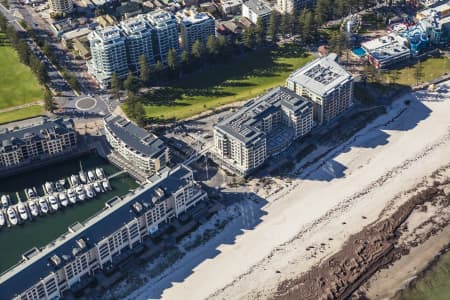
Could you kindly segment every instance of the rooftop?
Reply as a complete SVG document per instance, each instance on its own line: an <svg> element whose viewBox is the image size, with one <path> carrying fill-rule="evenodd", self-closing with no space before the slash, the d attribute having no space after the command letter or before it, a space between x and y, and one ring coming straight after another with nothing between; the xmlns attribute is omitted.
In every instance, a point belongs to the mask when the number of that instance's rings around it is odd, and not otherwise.
<svg viewBox="0 0 450 300"><path fill-rule="evenodd" d="M245 7L246 6L256 14L259 16L270 14L272 10L270 6L265 2L260 0L251 0L244 2Z"/></svg>
<svg viewBox="0 0 450 300"><path fill-rule="evenodd" d="M143 16L144 15L140 15L129 19L127 19L121 22L121 26L125 33L129 35L131 34L140 33L146 31L151 28L149 23L148 22Z"/></svg>
<svg viewBox="0 0 450 300"><path fill-rule="evenodd" d="M157 10L151 11L151 12L147 14L147 18L150 22L153 25L157 27L163 27L167 26L168 23L173 23L177 21L175 21L175 17L172 13L159 9Z"/></svg>
<svg viewBox="0 0 450 300"><path fill-rule="evenodd" d="M305 87L314 93L320 96L324 96L335 89L337 87L351 80L352 75L336 62L337 58L336 54L332 53L325 57L318 58L292 73L289 77L288 80Z"/></svg>
<svg viewBox="0 0 450 300"><path fill-rule="evenodd" d="M215 19L208 14L204 12L198 12L191 10L182 10L177 13L177 16L180 21L180 23L182 23L187 26L204 22L208 20L213 20Z"/></svg>
<svg viewBox="0 0 450 300"><path fill-rule="evenodd" d="M135 194L128 196L122 200L108 201L106 207L98 214L83 224L77 230L72 227L69 231L46 247L42 249L35 255L24 261L13 268L0 275L0 281L1 299L12 299L14 296L23 292L34 284L39 280L49 275L49 273L60 268L62 260L68 262L74 259L76 253L89 249L95 244L111 234L121 226L129 222L153 207L155 202L164 200L180 188L186 184L186 175L190 174L192 170L182 165L172 171L167 177L163 178L156 182L145 186Z"/></svg>
<svg viewBox="0 0 450 300"><path fill-rule="evenodd" d="M255 143L261 138L266 134L259 128L257 123L269 115L275 112L282 106L294 111L301 110L310 106L312 104L305 99L284 87L279 87L272 90L255 100L248 101L244 106L231 116L223 120L216 125L217 128L238 139L246 144L251 143Z"/></svg>
<svg viewBox="0 0 450 300"><path fill-rule="evenodd" d="M398 35L395 32L390 34L370 41L360 44L370 55L379 60L384 60L403 55L410 53L410 49L406 46L407 44L407 39Z"/></svg>
<svg viewBox="0 0 450 300"><path fill-rule="evenodd" d="M163 151L167 148L163 141L153 134L137 126L133 123L126 119L119 116L113 115L109 115L104 118L105 126L119 139L128 146L131 150L135 151L143 156L151 157L156 157Z"/></svg>
<svg viewBox="0 0 450 300"><path fill-rule="evenodd" d="M106 43L122 39L121 31L119 27L117 26L109 26L102 29L93 31L88 36L90 40L96 40L103 43Z"/></svg>

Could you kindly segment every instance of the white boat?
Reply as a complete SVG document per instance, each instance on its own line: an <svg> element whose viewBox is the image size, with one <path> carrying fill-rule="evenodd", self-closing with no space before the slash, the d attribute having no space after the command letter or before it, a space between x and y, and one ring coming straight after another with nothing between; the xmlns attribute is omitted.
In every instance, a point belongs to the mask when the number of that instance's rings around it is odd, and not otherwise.
<svg viewBox="0 0 450 300"><path fill-rule="evenodd" d="M2 195L1 198L1 203L3 208L7 208L9 206L10 202L10 196L8 195Z"/></svg>
<svg viewBox="0 0 450 300"><path fill-rule="evenodd" d="M32 190L31 188L27 190L28 197L30 198L34 198L36 195L34 191L33 192L33 188Z"/></svg>
<svg viewBox="0 0 450 300"><path fill-rule="evenodd" d="M47 214L49 211L49 209L47 201L46 202L45 198L40 198L38 201L40 209L42 213Z"/></svg>
<svg viewBox="0 0 450 300"><path fill-rule="evenodd" d="M6 221L2 211L0 209L0 227L5 225L5 223Z"/></svg>
<svg viewBox="0 0 450 300"><path fill-rule="evenodd" d="M84 171L80 171L79 174L80 181L85 184L86 182L87 184L87 179L86 175Z"/></svg>
<svg viewBox="0 0 450 300"><path fill-rule="evenodd" d="M45 189L48 194L50 194L54 192L54 188L52 183L50 182L46 182L44 185Z"/></svg>
<svg viewBox="0 0 450 300"><path fill-rule="evenodd" d="M88 174L88 177L91 182L95 181L96 179L94 172L91 170L89 170L87 174Z"/></svg>
<svg viewBox="0 0 450 300"><path fill-rule="evenodd" d="M86 195L84 189L82 187L78 186L76 189L76 193L79 200L84 201L86 199Z"/></svg>
<svg viewBox="0 0 450 300"><path fill-rule="evenodd" d="M102 181L102 185L105 191L108 190L112 189L111 188L108 179L107 181L106 179Z"/></svg>
<svg viewBox="0 0 450 300"><path fill-rule="evenodd" d="M60 192L61 192L65 189L64 188L63 184L59 181L57 181L56 183L55 181L55 186L57 191Z"/></svg>
<svg viewBox="0 0 450 300"><path fill-rule="evenodd" d="M11 225L17 225L18 223L18 219L15 211L12 207L8 207L7 212L8 219Z"/></svg>
<svg viewBox="0 0 450 300"><path fill-rule="evenodd" d="M97 168L96 167L95 172L98 178L102 179L104 178L104 174L102 169L101 168Z"/></svg>
<svg viewBox="0 0 450 300"><path fill-rule="evenodd" d="M27 213L25 205L21 202L19 202L17 206L19 215L22 220L24 221L28 220L28 211Z"/></svg>
<svg viewBox="0 0 450 300"><path fill-rule="evenodd" d="M96 193L98 193L102 192L102 190L100 184L97 182L95 182L94 185L94 189Z"/></svg>
<svg viewBox="0 0 450 300"><path fill-rule="evenodd" d="M39 211L35 201L32 200L28 202L28 206L30 210L32 216L37 217L39 215Z"/></svg>
<svg viewBox="0 0 450 300"><path fill-rule="evenodd" d="M91 186L90 185L86 185L85 188L86 194L88 198L93 198L94 196L94 192Z"/></svg>
<svg viewBox="0 0 450 300"><path fill-rule="evenodd" d="M67 195L69 199L69 201L73 204L75 204L77 200L77 198L75 192L74 193L73 189L69 189L67 193Z"/></svg>
<svg viewBox="0 0 450 300"><path fill-rule="evenodd" d="M60 202L63 207L67 207L69 203L69 202L67 198L65 193L63 192L62 192L58 194L58 197Z"/></svg>
<svg viewBox="0 0 450 300"><path fill-rule="evenodd" d="M72 185L76 186L77 185L79 184L79 180L77 176L76 175L72 175L70 178Z"/></svg>
<svg viewBox="0 0 450 300"><path fill-rule="evenodd" d="M53 211L57 211L59 207L58 201L57 200L55 196L51 195L50 195L48 199L49 201L50 207L51 207Z"/></svg>

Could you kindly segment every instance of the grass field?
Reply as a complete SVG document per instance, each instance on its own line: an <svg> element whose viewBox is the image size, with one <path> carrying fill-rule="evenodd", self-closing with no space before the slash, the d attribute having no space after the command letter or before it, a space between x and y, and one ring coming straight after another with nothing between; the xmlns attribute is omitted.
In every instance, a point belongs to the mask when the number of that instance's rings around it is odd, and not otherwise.
<svg viewBox="0 0 450 300"><path fill-rule="evenodd" d="M141 100L145 105L147 117L160 120L175 119L183 119L216 107L238 101L249 99L261 94L265 91L279 85L284 85L286 79L292 71L312 60L311 56L307 55L296 46L290 45L281 49L275 50L264 50L253 52L241 57L235 57L225 64L209 65L202 70L188 75L164 88L143 96Z"/></svg>
<svg viewBox="0 0 450 300"><path fill-rule="evenodd" d="M9 46L4 46L0 46L0 109L16 106L42 99L44 95L44 91L42 87L38 82L36 78L29 68L29 67L19 62L18 56L15 50ZM0 34L0 39L4 40L3 34Z"/></svg>
<svg viewBox="0 0 450 300"><path fill-rule="evenodd" d="M35 105L11 111L0 113L0 124L6 123L18 120L29 118L36 116L41 115L45 113L45 111L43 107L39 105Z"/></svg>

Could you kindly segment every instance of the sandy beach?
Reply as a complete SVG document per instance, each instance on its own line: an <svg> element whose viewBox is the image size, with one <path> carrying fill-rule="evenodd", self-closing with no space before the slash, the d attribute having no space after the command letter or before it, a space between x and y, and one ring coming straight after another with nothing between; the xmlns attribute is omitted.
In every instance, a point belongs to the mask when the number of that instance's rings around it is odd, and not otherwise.
<svg viewBox="0 0 450 300"><path fill-rule="evenodd" d="M179 261L169 274L153 279L140 289L130 295L130 299L162 298L167 299L245 299L266 298L272 294L281 281L297 276L339 250L349 236L358 232L365 226L375 221L386 207L394 208L406 200L398 195L422 182L423 178L450 161L450 135L449 130L450 94L448 86L446 94L431 93L420 91L397 100L386 113L319 161L300 172L295 172L277 193L254 188L255 192L267 201L255 226L214 249L200 247ZM234 231L230 226L238 226L232 222L216 239L226 239L228 231ZM410 100L409 104L403 100Z"/></svg>

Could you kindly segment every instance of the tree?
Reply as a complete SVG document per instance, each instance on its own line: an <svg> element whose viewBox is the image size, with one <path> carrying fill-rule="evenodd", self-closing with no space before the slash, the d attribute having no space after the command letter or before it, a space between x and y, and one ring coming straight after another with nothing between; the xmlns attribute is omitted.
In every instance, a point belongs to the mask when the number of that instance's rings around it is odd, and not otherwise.
<svg viewBox="0 0 450 300"><path fill-rule="evenodd" d="M209 57L213 59L217 57L219 53L219 47L217 39L214 35L210 35L207 40L206 47L207 52L209 56Z"/></svg>
<svg viewBox="0 0 450 300"><path fill-rule="evenodd" d="M145 109L142 103L140 102L136 102L133 109L134 120L138 126L143 127L145 124Z"/></svg>
<svg viewBox="0 0 450 300"><path fill-rule="evenodd" d="M400 71L397 69L392 69L394 70L390 70L388 74L390 84L396 84L400 78Z"/></svg>
<svg viewBox="0 0 450 300"><path fill-rule="evenodd" d="M423 66L420 60L418 60L414 67L414 77L416 81L416 85L418 85L422 80L424 75Z"/></svg>
<svg viewBox="0 0 450 300"><path fill-rule="evenodd" d="M170 49L168 53L167 62L171 74L176 74L178 69L178 58L177 53L175 49Z"/></svg>
<svg viewBox="0 0 450 300"><path fill-rule="evenodd" d="M139 58L140 79L143 84L148 84L150 81L150 68L146 57L143 53Z"/></svg>
<svg viewBox="0 0 450 300"><path fill-rule="evenodd" d="M290 33L290 19L288 15L286 14L282 15L281 14L280 21L280 32L283 37L283 38Z"/></svg>
<svg viewBox="0 0 450 300"><path fill-rule="evenodd" d="M45 109L50 112L52 112L54 108L54 105L53 98L50 91L47 89L45 89L44 99L45 105Z"/></svg>
<svg viewBox="0 0 450 300"><path fill-rule="evenodd" d="M244 33L242 37L242 41L245 48L249 50L254 48L255 42L255 32L253 28L254 27L249 27Z"/></svg>
<svg viewBox="0 0 450 300"><path fill-rule="evenodd" d="M155 74L158 81L160 81L162 78L164 74L163 75L164 69L164 67L162 63L158 60L155 65Z"/></svg>
<svg viewBox="0 0 450 300"><path fill-rule="evenodd" d="M218 41L219 52L220 52L222 58L227 59L232 55L231 50L232 52L231 46L228 41L224 36L219 36Z"/></svg>
<svg viewBox="0 0 450 300"><path fill-rule="evenodd" d="M312 42L316 34L316 30L313 16L311 11L306 9L307 10L304 10L303 30L303 31L302 35L305 42L308 43Z"/></svg>
<svg viewBox="0 0 450 300"><path fill-rule="evenodd" d="M204 52L204 48L202 42L201 44L200 40L197 40L193 43L191 51L191 56L192 54L193 58L199 61L203 56Z"/></svg>
<svg viewBox="0 0 450 300"><path fill-rule="evenodd" d="M262 18L258 18L255 30L255 40L257 45L259 46L263 45L266 39L266 29L263 21Z"/></svg>
<svg viewBox="0 0 450 300"><path fill-rule="evenodd" d="M113 98L120 101L120 82L116 73L114 72L112 75L111 82L110 91L113 96Z"/></svg>
<svg viewBox="0 0 450 300"><path fill-rule="evenodd" d="M268 37L270 38L272 42L276 42L277 40L278 29L279 23L279 16L277 12L275 11L273 11L270 16L269 21L267 32Z"/></svg>
<svg viewBox="0 0 450 300"><path fill-rule="evenodd" d="M314 12L315 12L315 17L319 25L321 25L328 21L330 13L330 10L332 6L329 0L317 0L317 1Z"/></svg>
<svg viewBox="0 0 450 300"><path fill-rule="evenodd" d="M185 70L185 72L189 70L190 61L190 57L189 52L188 52L184 50L181 54L181 65L184 72Z"/></svg>
<svg viewBox="0 0 450 300"><path fill-rule="evenodd" d="M137 78L134 76L132 72L129 72L127 77L124 82L124 88L128 91L135 93L139 90L139 84Z"/></svg>

